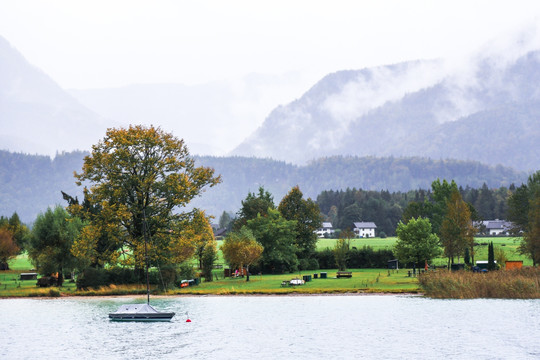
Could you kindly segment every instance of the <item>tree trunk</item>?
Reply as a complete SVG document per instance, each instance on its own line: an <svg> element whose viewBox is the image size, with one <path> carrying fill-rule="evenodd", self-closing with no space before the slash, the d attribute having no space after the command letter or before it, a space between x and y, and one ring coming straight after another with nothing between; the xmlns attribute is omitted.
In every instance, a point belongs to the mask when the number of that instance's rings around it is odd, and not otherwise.
<svg viewBox="0 0 540 360"><path fill-rule="evenodd" d="M62 287L64 279L63 280L63 275L61 267L58 271L57 285L58 287Z"/></svg>
<svg viewBox="0 0 540 360"><path fill-rule="evenodd" d="M246 282L250 281L249 278L249 266L246 266Z"/></svg>

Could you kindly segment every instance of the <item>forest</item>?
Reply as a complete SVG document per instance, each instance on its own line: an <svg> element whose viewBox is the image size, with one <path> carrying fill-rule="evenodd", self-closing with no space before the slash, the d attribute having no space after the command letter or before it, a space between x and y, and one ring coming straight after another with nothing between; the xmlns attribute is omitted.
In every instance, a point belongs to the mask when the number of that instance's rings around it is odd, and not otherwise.
<svg viewBox="0 0 540 360"><path fill-rule="evenodd" d="M325 221L331 222L334 228L343 229L351 228L353 222L362 221L374 222L377 226L377 236L394 236L397 225L402 218L404 210L410 202L423 202L432 200L432 191L419 189L405 192L373 191L352 188L344 190L335 191L331 190L321 192L317 197L316 201L320 208L321 213ZM516 186L512 184L508 187L502 187L491 189L484 183L480 188L473 188L468 186L464 188L460 186L459 190L464 201L471 205L476 211L474 220L507 219L507 201L510 195L515 192Z"/></svg>
<svg viewBox="0 0 540 360"><path fill-rule="evenodd" d="M354 190L360 198L356 202L363 210L361 215L363 221L375 221L386 233L400 216L399 208L422 193L421 189L429 189L433 179L454 179L458 185L462 186L466 195L465 200L474 204L478 201L484 202L485 193L479 197L484 184L495 199L504 196L498 192L501 187L510 188L513 183L517 186L526 181L528 174L503 166L492 167L473 161L441 160L414 157L408 158L388 157L384 158L344 156L322 158L300 166L270 159L231 157L194 156L197 164L214 168L222 178L222 183L204 192L201 197L195 198L190 205L203 209L208 213L217 217L224 211L235 213L248 192L255 191L262 185L273 194L275 199L280 199L293 187L298 185L306 197L319 200L323 214L328 215L330 209L325 196L346 198L342 201L343 209L354 204L354 196L337 194L346 194ZM39 213L57 204L65 205L61 191L81 198L82 188L76 186L73 173L81 170L84 156L89 153L80 151L59 153L52 160L49 156L15 153L0 150L0 215L8 216L17 211L23 223L31 223ZM479 211L485 218L503 217L504 205L489 206L481 204ZM376 221L389 214L389 219ZM386 202L382 206L382 198L389 198ZM332 205L339 206L338 202Z"/></svg>

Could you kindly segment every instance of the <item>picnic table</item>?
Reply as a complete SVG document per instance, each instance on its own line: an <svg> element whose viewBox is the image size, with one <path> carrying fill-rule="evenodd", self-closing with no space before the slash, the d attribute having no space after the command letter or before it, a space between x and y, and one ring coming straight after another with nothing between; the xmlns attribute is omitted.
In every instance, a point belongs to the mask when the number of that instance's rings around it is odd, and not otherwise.
<svg viewBox="0 0 540 360"><path fill-rule="evenodd" d="M352 272L346 271L338 271L336 275L337 278L345 277L350 278L352 277Z"/></svg>

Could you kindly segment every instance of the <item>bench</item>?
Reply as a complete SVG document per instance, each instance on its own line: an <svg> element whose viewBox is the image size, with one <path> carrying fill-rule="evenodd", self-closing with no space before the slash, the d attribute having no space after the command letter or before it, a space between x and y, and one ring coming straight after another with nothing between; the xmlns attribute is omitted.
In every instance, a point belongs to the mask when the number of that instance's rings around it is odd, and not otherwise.
<svg viewBox="0 0 540 360"><path fill-rule="evenodd" d="M351 278L352 276L352 272L346 271L338 271L336 277L339 278L344 277Z"/></svg>

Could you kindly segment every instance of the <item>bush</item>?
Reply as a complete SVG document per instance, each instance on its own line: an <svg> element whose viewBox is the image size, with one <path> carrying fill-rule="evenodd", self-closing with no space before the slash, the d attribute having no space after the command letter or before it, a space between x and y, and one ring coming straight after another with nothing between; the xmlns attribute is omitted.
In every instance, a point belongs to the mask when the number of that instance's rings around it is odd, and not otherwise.
<svg viewBox="0 0 540 360"><path fill-rule="evenodd" d="M310 258L309 261L309 265L308 269L311 270L318 270L319 268L319 263L317 259L315 258Z"/></svg>
<svg viewBox="0 0 540 360"><path fill-rule="evenodd" d="M109 284L106 270L102 269L92 268L87 268L79 275L77 279L76 284L78 290L82 289L95 288Z"/></svg>
<svg viewBox="0 0 540 360"><path fill-rule="evenodd" d="M300 259L299 262L299 269L302 270L309 270L310 268L309 264L309 260L307 259Z"/></svg>
<svg viewBox="0 0 540 360"><path fill-rule="evenodd" d="M129 268L117 267L117 266L106 270L107 275L109 284L134 284L139 282L138 275L137 277L133 269Z"/></svg>
<svg viewBox="0 0 540 360"><path fill-rule="evenodd" d="M336 268L335 258L334 255L333 251L328 248L321 251L317 251L314 256L314 259L317 260L320 269L332 269Z"/></svg>
<svg viewBox="0 0 540 360"><path fill-rule="evenodd" d="M186 262L185 262L181 264L180 265L177 270L177 275L176 277L178 281L183 280L187 280L196 278L195 277L195 273L194 269L192 265Z"/></svg>
<svg viewBox="0 0 540 360"><path fill-rule="evenodd" d="M379 237L382 238L386 238L387 236L385 232L383 231L382 231L379 233Z"/></svg>
<svg viewBox="0 0 540 360"><path fill-rule="evenodd" d="M392 251L387 249L373 250L373 248L365 245L363 248L359 249L354 248L350 250L347 255L347 268L386 268L388 260L396 258ZM317 268L324 269L332 269L336 268L336 262L332 250L326 249L321 251L317 251L313 260L318 261Z"/></svg>

